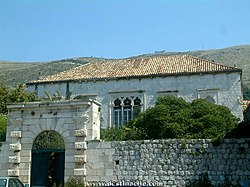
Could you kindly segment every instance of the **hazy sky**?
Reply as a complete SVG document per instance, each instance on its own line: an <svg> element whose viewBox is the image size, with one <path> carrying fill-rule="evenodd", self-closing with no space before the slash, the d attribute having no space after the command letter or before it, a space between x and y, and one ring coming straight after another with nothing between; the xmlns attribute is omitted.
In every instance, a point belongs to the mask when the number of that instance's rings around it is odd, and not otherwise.
<svg viewBox="0 0 250 187"><path fill-rule="evenodd" d="M238 45L250 44L250 0L0 0L0 60L16 61L23 62L59 60L60 59L76 57L86 57L91 56L109 58L120 58L133 56L158 51L187 51L208 49L223 48Z"/></svg>

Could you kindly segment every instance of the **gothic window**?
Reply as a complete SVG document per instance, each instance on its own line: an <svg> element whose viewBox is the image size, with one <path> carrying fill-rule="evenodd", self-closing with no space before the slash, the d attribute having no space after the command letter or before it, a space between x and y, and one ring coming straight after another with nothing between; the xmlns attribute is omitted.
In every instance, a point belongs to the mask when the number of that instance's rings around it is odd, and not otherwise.
<svg viewBox="0 0 250 187"><path fill-rule="evenodd" d="M138 116L141 111L142 107L141 100L139 97L129 96L131 97L120 97L115 99L113 103L112 116L113 125L116 127L120 127L123 124L130 122L128 121Z"/></svg>
<svg viewBox="0 0 250 187"><path fill-rule="evenodd" d="M131 103L132 103L130 99L128 98L127 97L124 101L123 114L124 112L124 122L125 124L129 122L128 121L132 118L132 107Z"/></svg>
<svg viewBox="0 0 250 187"><path fill-rule="evenodd" d="M116 127L120 126L122 119L121 121L121 117L122 115L121 116L122 109L121 104L121 100L120 100L117 98L114 102L114 124Z"/></svg>
<svg viewBox="0 0 250 187"><path fill-rule="evenodd" d="M133 113L134 117L133 115L134 118L139 116L139 114L141 111L141 98L140 100L137 96L135 100L134 99Z"/></svg>

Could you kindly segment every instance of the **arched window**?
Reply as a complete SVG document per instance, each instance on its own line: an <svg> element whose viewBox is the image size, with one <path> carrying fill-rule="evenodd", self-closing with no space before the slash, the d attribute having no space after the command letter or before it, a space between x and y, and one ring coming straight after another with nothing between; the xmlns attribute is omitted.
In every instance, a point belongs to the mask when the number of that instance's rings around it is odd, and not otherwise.
<svg viewBox="0 0 250 187"><path fill-rule="evenodd" d="M136 98L134 101L133 112L133 118L134 118L138 117L140 112L141 112L141 99L137 97Z"/></svg>
<svg viewBox="0 0 250 187"><path fill-rule="evenodd" d="M131 103L132 103L130 99L128 98L127 97L124 101L124 105L123 109L124 117L123 123L125 124L129 122L128 121L132 118L132 107Z"/></svg>
<svg viewBox="0 0 250 187"><path fill-rule="evenodd" d="M127 124L129 121L130 120L138 116L141 111L142 107L141 99L138 97L131 96L129 97L122 97L116 98L113 102L112 123L115 127L119 127L123 124Z"/></svg>
<svg viewBox="0 0 250 187"><path fill-rule="evenodd" d="M122 113L121 100L120 100L117 98L114 102L114 124L117 128L118 127L121 125L122 119Z"/></svg>

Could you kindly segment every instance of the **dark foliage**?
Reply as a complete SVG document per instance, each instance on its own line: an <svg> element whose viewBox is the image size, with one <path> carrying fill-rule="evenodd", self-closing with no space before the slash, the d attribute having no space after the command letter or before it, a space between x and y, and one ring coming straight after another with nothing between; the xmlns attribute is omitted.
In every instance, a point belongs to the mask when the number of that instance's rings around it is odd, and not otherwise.
<svg viewBox="0 0 250 187"><path fill-rule="evenodd" d="M14 88L11 88L4 84L5 83L0 83L0 141L5 141L6 137L7 115L6 117L8 111L7 110L7 105L11 103L21 102L25 102L36 101L40 99L34 94L36 93L31 93L27 92L25 86L22 84Z"/></svg>
<svg viewBox="0 0 250 187"><path fill-rule="evenodd" d="M102 138L106 140L117 140L162 139L176 138L197 139L207 139L205 138L214 139L223 138L229 131L236 127L238 120L230 111L227 107L222 106L211 103L204 99L197 99L190 103L185 101L184 99L171 96L159 97L155 106L146 110L146 111L140 114L138 118L131 121L125 126L118 129L114 128L105 130Z"/></svg>
<svg viewBox="0 0 250 187"><path fill-rule="evenodd" d="M238 126L237 126L228 133L227 134L225 137L228 138L250 138L250 121L246 122L244 121L240 123L239 122Z"/></svg>
<svg viewBox="0 0 250 187"><path fill-rule="evenodd" d="M5 83L0 83L0 113L5 114L7 114L7 105L11 103L22 102L26 102L37 101L40 99L34 94L36 93L30 93L26 91L26 88L24 84L20 84L20 85L14 88L11 88L4 84Z"/></svg>
<svg viewBox="0 0 250 187"><path fill-rule="evenodd" d="M238 119L231 114L230 110L226 107L218 105L211 103L204 99L197 99L190 103L186 102L184 99L171 96L166 96L158 99L155 106L149 109L145 112L140 115L133 123L130 123L142 133L140 139L151 139L174 138L212 138L210 139L220 138L224 137L224 135L236 126Z"/></svg>

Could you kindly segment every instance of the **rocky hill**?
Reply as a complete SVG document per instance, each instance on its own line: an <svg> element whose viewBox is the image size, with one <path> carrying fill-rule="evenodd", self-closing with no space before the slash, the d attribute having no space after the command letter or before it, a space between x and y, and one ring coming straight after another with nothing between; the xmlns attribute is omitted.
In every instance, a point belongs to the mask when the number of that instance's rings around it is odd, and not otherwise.
<svg viewBox="0 0 250 187"><path fill-rule="evenodd" d="M0 80L10 86L14 86L32 80L37 79L38 77L50 75L82 65L86 63L97 62L103 60L111 60L109 59L90 57L80 57L78 58L73 58L54 61L48 62L36 62L32 63L24 62L14 62L0 61ZM143 56L166 55L171 55L186 54L206 59L212 61L232 66L237 66L243 70L243 79L244 95L245 99L250 99L250 45L246 45L242 46L236 46L222 49L204 50L199 51L177 52L173 52L157 51L153 53L130 57L128 58L138 58Z"/></svg>

